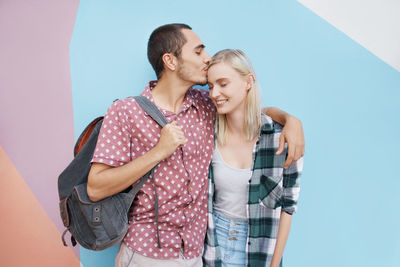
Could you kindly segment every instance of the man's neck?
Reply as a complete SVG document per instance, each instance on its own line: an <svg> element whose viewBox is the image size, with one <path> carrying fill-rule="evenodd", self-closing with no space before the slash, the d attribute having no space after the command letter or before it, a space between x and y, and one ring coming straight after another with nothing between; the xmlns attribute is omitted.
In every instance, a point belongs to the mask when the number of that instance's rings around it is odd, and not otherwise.
<svg viewBox="0 0 400 267"><path fill-rule="evenodd" d="M181 80L174 79L170 79L167 77L160 79L157 84L152 90L151 93L156 104L158 106L163 109L171 111L178 114L179 109L183 102L186 92L191 88L192 84L185 82Z"/></svg>

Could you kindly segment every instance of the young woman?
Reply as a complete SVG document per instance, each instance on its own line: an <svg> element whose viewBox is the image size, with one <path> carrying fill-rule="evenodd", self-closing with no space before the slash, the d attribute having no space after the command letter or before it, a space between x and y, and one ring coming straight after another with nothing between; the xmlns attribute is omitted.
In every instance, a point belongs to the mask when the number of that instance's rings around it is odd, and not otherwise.
<svg viewBox="0 0 400 267"><path fill-rule="evenodd" d="M215 149L210 170L209 187L208 226L203 257L203 263L207 266L260 266L275 267L282 266L282 256L288 236L291 223L291 216L295 212L299 193L299 178L302 167L302 158L286 168L282 168L288 151L276 156L282 126L261 113L258 82L255 73L249 60L241 50L222 50L213 56L208 72L208 79L210 90L210 96L217 109Z"/></svg>

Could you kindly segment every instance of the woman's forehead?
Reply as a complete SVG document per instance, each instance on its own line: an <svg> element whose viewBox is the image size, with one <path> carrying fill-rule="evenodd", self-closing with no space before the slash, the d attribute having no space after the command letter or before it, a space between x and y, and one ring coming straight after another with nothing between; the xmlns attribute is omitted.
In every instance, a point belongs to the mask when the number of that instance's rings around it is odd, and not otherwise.
<svg viewBox="0 0 400 267"><path fill-rule="evenodd" d="M210 66L208 70L208 80L212 82L217 80L225 78L228 79L234 77L240 76L234 68L228 64L227 64L223 62L219 62L221 63L217 63Z"/></svg>

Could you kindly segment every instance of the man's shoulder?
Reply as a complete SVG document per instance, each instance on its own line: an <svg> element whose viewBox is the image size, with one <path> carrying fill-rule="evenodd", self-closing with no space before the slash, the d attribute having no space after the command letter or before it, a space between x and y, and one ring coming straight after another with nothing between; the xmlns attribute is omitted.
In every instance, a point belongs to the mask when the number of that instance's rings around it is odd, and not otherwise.
<svg viewBox="0 0 400 267"><path fill-rule="evenodd" d="M133 97L126 97L126 98L114 100L109 109L119 110L120 111L122 110L135 109L138 105L136 101Z"/></svg>

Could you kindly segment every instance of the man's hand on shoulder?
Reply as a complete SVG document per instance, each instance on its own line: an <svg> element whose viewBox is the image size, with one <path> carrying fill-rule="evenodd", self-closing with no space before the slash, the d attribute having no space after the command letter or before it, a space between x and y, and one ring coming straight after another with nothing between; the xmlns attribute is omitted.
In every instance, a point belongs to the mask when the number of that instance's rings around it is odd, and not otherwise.
<svg viewBox="0 0 400 267"><path fill-rule="evenodd" d="M276 154L278 155L282 153L284 149L286 142L288 145L288 156L284 164L284 168L286 168L303 156L305 151L305 141L303 129L301 121L295 117L289 114L284 111L274 107L267 107L262 109L263 113L269 116L275 121L283 125L284 125L280 138L279 142L279 146Z"/></svg>
<svg viewBox="0 0 400 267"><path fill-rule="evenodd" d="M303 156L305 152L305 141L303 129L302 124L300 120L292 116L288 115L280 137L278 149L276 153L278 155L283 152L285 143L289 144L288 145L288 155L286 160L284 164L284 168L286 168Z"/></svg>

